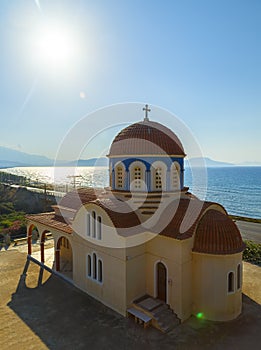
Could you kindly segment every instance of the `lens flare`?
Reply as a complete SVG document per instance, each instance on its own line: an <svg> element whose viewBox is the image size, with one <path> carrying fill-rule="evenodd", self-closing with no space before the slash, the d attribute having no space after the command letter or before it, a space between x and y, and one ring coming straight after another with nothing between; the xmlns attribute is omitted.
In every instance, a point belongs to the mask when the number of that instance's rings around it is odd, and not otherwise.
<svg viewBox="0 0 261 350"><path fill-rule="evenodd" d="M40 1L39 0L35 0L35 3L39 10L41 11Z"/></svg>

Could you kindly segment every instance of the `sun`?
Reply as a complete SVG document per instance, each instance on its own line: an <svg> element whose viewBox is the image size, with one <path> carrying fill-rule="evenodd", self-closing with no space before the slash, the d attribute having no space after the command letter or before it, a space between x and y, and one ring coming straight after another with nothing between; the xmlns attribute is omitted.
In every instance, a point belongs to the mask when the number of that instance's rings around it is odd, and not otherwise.
<svg viewBox="0 0 261 350"><path fill-rule="evenodd" d="M66 60L70 57L71 53L71 44L66 36L65 32L60 30L56 28L51 28L45 30L42 35L39 39L39 54L51 62Z"/></svg>
<svg viewBox="0 0 261 350"><path fill-rule="evenodd" d="M39 28L36 32L34 38L34 54L35 60L41 64L50 68L52 67L57 68L65 66L71 64L73 64L76 58L77 49L76 44L77 40L74 38L72 30L58 23L46 23Z"/></svg>

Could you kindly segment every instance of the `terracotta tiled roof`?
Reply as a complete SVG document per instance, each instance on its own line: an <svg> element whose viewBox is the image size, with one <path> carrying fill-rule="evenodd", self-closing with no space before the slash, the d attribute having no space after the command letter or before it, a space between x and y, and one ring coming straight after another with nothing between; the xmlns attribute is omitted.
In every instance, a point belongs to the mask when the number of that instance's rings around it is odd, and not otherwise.
<svg viewBox="0 0 261 350"><path fill-rule="evenodd" d="M108 215L119 234L124 236L141 233L147 231L167 237L182 240L190 238L195 235L193 251L195 252L213 254L231 254L240 252L245 248L240 233L232 220L228 217L224 208L218 204L210 202L201 201L195 198L183 198L172 200L163 210L154 226L148 229L148 225L141 223L137 212L132 211L127 202L122 202L114 197L103 195L97 199L94 189L85 188L67 194L63 199L63 206L68 207L78 208L82 205L89 203L96 205L103 209ZM51 229L53 228L71 234L72 230L70 222L66 223L65 219L52 213L43 213L45 214L27 215L28 220L45 225ZM216 210L216 206L220 207L221 211Z"/></svg>
<svg viewBox="0 0 261 350"><path fill-rule="evenodd" d="M192 237L193 234L201 216L207 209L218 204L210 202L204 202L197 199L186 198L181 198L173 201L163 209L163 211L159 216L159 217L155 226L149 228L150 232L175 239L182 240ZM98 205L103 209L104 209L112 221L113 225L117 228L120 235L126 235L126 231L120 229L128 228L131 229L131 234L136 234L144 232L148 230L148 225L143 225L138 216L137 212L133 212L127 202L121 202L118 200L109 198L107 199L98 199L90 203Z"/></svg>
<svg viewBox="0 0 261 350"><path fill-rule="evenodd" d="M104 189L100 188L84 187L86 188L79 188L67 193L60 201L58 205L61 207L77 210L83 205L89 202L97 199L97 197L101 195L104 191Z"/></svg>
<svg viewBox="0 0 261 350"><path fill-rule="evenodd" d="M27 220L42 224L47 226L51 229L53 228L67 233L70 234L72 233L72 229L69 224L68 225L62 217L58 217L53 213L41 213L43 214L39 214L27 215L26 218Z"/></svg>
<svg viewBox="0 0 261 350"><path fill-rule="evenodd" d="M165 210L158 223L153 230L157 232L159 225L161 225L167 221L171 218L168 224L160 231L160 235L181 240L183 240L192 237L196 227L203 212L213 205L216 205L216 203L209 202L205 202L197 199L192 198L181 198L181 199L171 202L169 206Z"/></svg>
<svg viewBox="0 0 261 350"><path fill-rule="evenodd" d="M92 202L90 202L99 206L104 210L105 210L108 215L110 218L113 224L117 229L126 228L132 228L140 225L140 221L136 213L137 212L132 211L130 206L125 202L122 202L114 198L109 198L105 199L98 199Z"/></svg>
<svg viewBox="0 0 261 350"><path fill-rule="evenodd" d="M200 221L196 231L193 250L195 252L213 254L232 254L244 251L245 245L242 240L242 238L238 229L234 222L226 215L220 212L213 210L209 210L205 214Z"/></svg>
<svg viewBox="0 0 261 350"><path fill-rule="evenodd" d="M171 130L159 123L150 121L144 121L137 123L133 124L122 130L115 138L112 144L110 149L109 156L128 155L147 155L154 154L173 155L186 156L182 144L178 138Z"/></svg>

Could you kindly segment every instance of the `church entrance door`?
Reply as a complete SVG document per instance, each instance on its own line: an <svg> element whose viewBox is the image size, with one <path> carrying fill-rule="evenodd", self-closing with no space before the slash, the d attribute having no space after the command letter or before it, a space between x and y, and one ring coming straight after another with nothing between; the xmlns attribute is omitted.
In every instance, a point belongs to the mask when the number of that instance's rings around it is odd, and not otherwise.
<svg viewBox="0 0 261 350"><path fill-rule="evenodd" d="M167 273L165 265L163 263L159 262L157 265L157 298L165 302L166 302L166 297L167 279Z"/></svg>

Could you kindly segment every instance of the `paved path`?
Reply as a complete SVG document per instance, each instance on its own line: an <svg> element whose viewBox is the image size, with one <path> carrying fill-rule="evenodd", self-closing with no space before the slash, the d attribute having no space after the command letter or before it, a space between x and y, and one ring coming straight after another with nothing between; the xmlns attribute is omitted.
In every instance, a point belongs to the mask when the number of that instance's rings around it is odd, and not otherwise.
<svg viewBox="0 0 261 350"><path fill-rule="evenodd" d="M257 223L242 221L236 221L236 225L237 225L240 231L243 238L244 239L252 240L257 243L261 243L261 224Z"/></svg>
<svg viewBox="0 0 261 350"><path fill-rule="evenodd" d="M176 328L168 334L164 334L157 330L152 328L145 329L140 325L134 323L133 319L126 319L90 297L78 289L58 278L44 271L42 283L39 287L39 266L30 262L26 278L21 277L25 264L27 255L16 250L0 252L0 350L84 350L88 349L99 350L194 350L232 350L258 349L261 342L261 317L260 294L256 291L260 291L261 269L250 264L244 263L244 282L243 313L235 320L228 322L211 322L193 317Z"/></svg>

